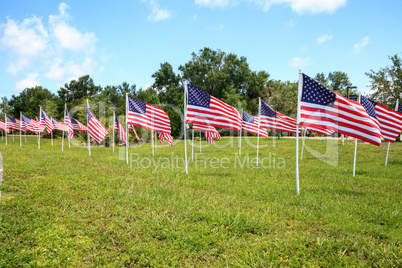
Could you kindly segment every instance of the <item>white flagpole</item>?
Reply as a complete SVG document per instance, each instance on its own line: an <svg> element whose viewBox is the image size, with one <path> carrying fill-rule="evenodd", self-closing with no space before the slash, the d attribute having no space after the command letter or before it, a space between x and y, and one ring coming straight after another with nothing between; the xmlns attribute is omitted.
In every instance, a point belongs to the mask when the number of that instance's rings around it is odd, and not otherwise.
<svg viewBox="0 0 402 268"><path fill-rule="evenodd" d="M89 119L88 117L88 113L89 103L87 98L87 134L88 146L89 156L91 156L91 152L90 141L90 136L89 132L88 119Z"/></svg>
<svg viewBox="0 0 402 268"><path fill-rule="evenodd" d="M199 134L200 140L200 154L201 152L201 142L202 138L201 135L201 131L199 131L200 136Z"/></svg>
<svg viewBox="0 0 402 268"><path fill-rule="evenodd" d="M128 154L129 138L128 121L128 95L126 92L126 110L125 108L126 116L126 126L125 124L126 130L127 139L126 146L126 162L128 165Z"/></svg>
<svg viewBox="0 0 402 268"><path fill-rule="evenodd" d="M307 127L305 127L304 130L303 140L302 144L302 148L301 153L300 160L302 160L304 146L305 142L305 138L307 130Z"/></svg>
<svg viewBox="0 0 402 268"><path fill-rule="evenodd" d="M299 75L298 94L297 111L297 115L296 134L296 182L297 192L298 196L300 194L299 183L299 153L298 155L299 147L299 132L300 114L301 98L303 86L303 75L300 69L299 71Z"/></svg>
<svg viewBox="0 0 402 268"><path fill-rule="evenodd" d="M187 132L186 125L186 118L187 100L187 84L185 84L184 91L184 118L183 122L184 134L184 139L185 157L185 166L186 174L188 174L188 170L187 155L186 138L186 130Z"/></svg>
<svg viewBox="0 0 402 268"><path fill-rule="evenodd" d="M22 147L22 129L21 131L22 127L22 116L20 111L20 130L19 128L20 134L20 147Z"/></svg>
<svg viewBox="0 0 402 268"><path fill-rule="evenodd" d="M193 161L194 147L194 129L192 129L192 156L191 161Z"/></svg>
<svg viewBox="0 0 402 268"><path fill-rule="evenodd" d="M241 126L239 133L239 157L241 154L241 150L242 140L241 142L242 134L242 128ZM242 107L241 114L242 119L243 117L243 109Z"/></svg>
<svg viewBox="0 0 402 268"><path fill-rule="evenodd" d="M154 156L154 132L155 131L151 130L151 141L152 153L153 158Z"/></svg>
<svg viewBox="0 0 402 268"><path fill-rule="evenodd" d="M355 148L354 155L353 170L353 176L355 176L356 161L357 147L357 141L358 141L356 137L354 141L355 143ZM359 95L358 93L359 103L361 103L360 93Z"/></svg>
<svg viewBox="0 0 402 268"><path fill-rule="evenodd" d="M12 137L14 143L14 135L13 130L15 129L12 129Z"/></svg>
<svg viewBox="0 0 402 268"><path fill-rule="evenodd" d="M2 138L2 142L4 139L3 134L3 130L1 128L0 130Z"/></svg>
<svg viewBox="0 0 402 268"><path fill-rule="evenodd" d="M53 147L53 129L51 132L51 143ZM51 120L52 121L52 117ZM53 123L54 122L52 122L52 123Z"/></svg>
<svg viewBox="0 0 402 268"><path fill-rule="evenodd" d="M5 135L6 139L5 137L6 143L6 147L7 145L7 124L8 126L7 121L7 117L5 113Z"/></svg>
<svg viewBox="0 0 402 268"><path fill-rule="evenodd" d="M62 142L62 150L63 152L64 142L64 137L65 133L64 135L65 125L65 120L66 112L65 114L66 110L66 102L65 105L64 113L63 122L63 127Z"/></svg>
<svg viewBox="0 0 402 268"><path fill-rule="evenodd" d="M260 115L261 103L261 99L259 96L259 105L258 114L258 118L259 122L258 120L257 139L257 153L256 166L258 166L258 161L259 145L259 138L260 134L259 136L260 128Z"/></svg>
<svg viewBox="0 0 402 268"><path fill-rule="evenodd" d="M115 151L115 135L114 130L115 126L114 128L115 124L115 111L113 111L113 119L112 132L113 148L113 154Z"/></svg>
<svg viewBox="0 0 402 268"><path fill-rule="evenodd" d="M156 152L157 144L158 140L159 140L158 136L158 132L156 130L154 136L155 139L154 148Z"/></svg>
<svg viewBox="0 0 402 268"><path fill-rule="evenodd" d="M24 131L25 142L26 144L26 131Z"/></svg>
<svg viewBox="0 0 402 268"><path fill-rule="evenodd" d="M386 158L385 162L385 166L387 166L388 157L389 153L390 146L390 142L388 142L388 146ZM396 104L395 109L397 112L399 104L399 99L398 98Z"/></svg>
<svg viewBox="0 0 402 268"><path fill-rule="evenodd" d="M38 140L38 149L40 149L40 137L41 123L41 110L42 110L40 106L40 111L39 115L40 113L39 120L39 129L38 134L39 132L38 137L39 137Z"/></svg>

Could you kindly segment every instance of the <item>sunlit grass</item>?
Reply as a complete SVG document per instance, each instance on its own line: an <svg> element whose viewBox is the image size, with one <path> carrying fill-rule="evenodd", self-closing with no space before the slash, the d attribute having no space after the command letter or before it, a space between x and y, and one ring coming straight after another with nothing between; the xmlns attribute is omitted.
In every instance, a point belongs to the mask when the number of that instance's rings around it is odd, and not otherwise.
<svg viewBox="0 0 402 268"><path fill-rule="evenodd" d="M39 151L35 139L29 137L21 149L18 141L0 144L4 168L4 179L0 189L2 193L0 204L0 267L31 266L210 266L327 266L401 266L401 213L402 143L392 144L388 164L385 168L386 143L379 147L366 144L358 144L356 176L352 176L354 146L351 142L336 147L324 140L307 140L303 158L300 162L300 197L296 193L295 168L295 139L260 139L260 167L255 166L256 139L243 139L242 156L238 156L238 139L223 138L210 147L203 141L202 154L199 154L199 141L195 142L194 161L191 161L191 147L188 143L189 175L184 174L184 145L182 141L172 147L158 145L153 158L150 144L129 147L131 166L126 164L124 147L118 147L114 154L111 148L93 147L90 157L86 146L65 146L61 153L61 140L55 140L53 148L48 139L42 141ZM313 155L311 149L322 154L319 159Z"/></svg>

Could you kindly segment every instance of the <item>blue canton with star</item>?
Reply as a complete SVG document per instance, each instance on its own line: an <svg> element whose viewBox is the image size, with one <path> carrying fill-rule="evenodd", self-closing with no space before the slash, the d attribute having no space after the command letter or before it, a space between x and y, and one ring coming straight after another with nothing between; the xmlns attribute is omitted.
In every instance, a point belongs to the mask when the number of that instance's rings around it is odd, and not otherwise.
<svg viewBox="0 0 402 268"><path fill-rule="evenodd" d="M267 104L263 101L261 101L261 115L273 118L276 118L276 111L274 110Z"/></svg>
<svg viewBox="0 0 402 268"><path fill-rule="evenodd" d="M243 113L242 117L243 121L253 124L254 122L254 117L247 113L243 111Z"/></svg>
<svg viewBox="0 0 402 268"><path fill-rule="evenodd" d="M375 105L378 104L374 102L363 96L361 96L361 104L369 115L370 116L374 118L377 118L375 110Z"/></svg>
<svg viewBox="0 0 402 268"><path fill-rule="evenodd" d="M93 117L91 116L95 116L94 115L91 110L89 106L88 106L87 110L88 116L88 121ZM71 121L71 118L70 119Z"/></svg>
<svg viewBox="0 0 402 268"><path fill-rule="evenodd" d="M192 105L206 108L210 108L210 95L201 89L197 87L189 85L187 86L188 90L188 105Z"/></svg>
<svg viewBox="0 0 402 268"><path fill-rule="evenodd" d="M142 101L135 99L131 97L128 97L129 111L137 113L142 115L146 115L146 103Z"/></svg>
<svg viewBox="0 0 402 268"><path fill-rule="evenodd" d="M301 101L304 102L316 104L325 106L329 106L333 107L336 98L336 94L326 87L317 81L304 74L303 75L303 85Z"/></svg>
<svg viewBox="0 0 402 268"><path fill-rule="evenodd" d="M402 104L399 104L398 107L398 112L402 113Z"/></svg>

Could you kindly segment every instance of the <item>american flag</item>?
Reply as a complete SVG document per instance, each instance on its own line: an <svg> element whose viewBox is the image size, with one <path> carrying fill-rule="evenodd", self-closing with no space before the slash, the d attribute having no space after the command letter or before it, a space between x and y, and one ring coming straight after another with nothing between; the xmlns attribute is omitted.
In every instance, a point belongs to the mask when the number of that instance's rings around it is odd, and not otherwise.
<svg viewBox="0 0 402 268"><path fill-rule="evenodd" d="M9 129L20 130L20 121L17 119L7 116L6 117L6 129Z"/></svg>
<svg viewBox="0 0 402 268"><path fill-rule="evenodd" d="M8 131L10 130L6 129L5 124L6 123L0 120L0 129L1 129L7 132L8 133L10 132Z"/></svg>
<svg viewBox="0 0 402 268"><path fill-rule="evenodd" d="M259 118L251 115L246 112L243 111L242 118L242 129L248 132L255 133L253 134L258 134L258 132L260 136L268 138L268 134L266 129L264 128L258 128L258 126Z"/></svg>
<svg viewBox="0 0 402 268"><path fill-rule="evenodd" d="M290 117L277 112L273 109L266 103L263 101L261 101L261 113L260 118L261 122L260 124L260 128L265 128L272 129L278 131L288 132L292 133L296 133L296 120ZM299 131L300 133L300 128Z"/></svg>
<svg viewBox="0 0 402 268"><path fill-rule="evenodd" d="M64 119L65 131L69 132L68 133L68 138L70 139L74 138L74 133L73 128L71 123L71 119L69 115L69 113L67 107L65 107L65 115Z"/></svg>
<svg viewBox="0 0 402 268"><path fill-rule="evenodd" d="M166 139L169 145L172 146L173 140L172 136L168 133L162 132L158 132L158 135L160 143L161 143L165 140L163 139Z"/></svg>
<svg viewBox="0 0 402 268"><path fill-rule="evenodd" d="M402 113L402 104L399 104L398 107L398 112Z"/></svg>
<svg viewBox="0 0 402 268"><path fill-rule="evenodd" d="M73 130L82 131L87 131L87 127L85 126L77 120L71 117L70 118L70 119Z"/></svg>
<svg viewBox="0 0 402 268"><path fill-rule="evenodd" d="M320 129L327 129L365 141L378 146L381 144L381 135L379 127L371 118L361 104L355 101L347 99L339 94L332 91L315 80L304 74L302 76L302 88L300 114L300 125Z"/></svg>
<svg viewBox="0 0 402 268"><path fill-rule="evenodd" d="M162 109L148 104L144 102L133 98L128 95L128 119L127 123L148 129L153 131L171 133L170 120L166 112Z"/></svg>
<svg viewBox="0 0 402 268"><path fill-rule="evenodd" d="M54 126L54 130L59 130L63 131L64 126L62 122L60 122L53 118L51 118L52 123Z"/></svg>
<svg viewBox="0 0 402 268"><path fill-rule="evenodd" d="M101 143L104 138L108 133L108 131L100 122L92 112L88 104L87 110L88 120L87 125L89 135L95 140L99 143Z"/></svg>
<svg viewBox="0 0 402 268"><path fill-rule="evenodd" d="M22 126L22 131L28 131L26 130L36 133L43 132L45 127L40 125L39 121L32 119L24 114L22 113L21 112Z"/></svg>
<svg viewBox="0 0 402 268"><path fill-rule="evenodd" d="M397 111L392 111L381 105L361 95L361 104L376 123L378 123L380 128L381 134L384 139L389 142L394 142L402 130L402 114Z"/></svg>
<svg viewBox="0 0 402 268"><path fill-rule="evenodd" d="M119 140L125 142L123 143L127 143L128 139L126 134L123 128L118 119L117 115L115 115L114 130L117 130L119 133Z"/></svg>
<svg viewBox="0 0 402 268"><path fill-rule="evenodd" d="M237 131L241 130L241 125L242 121L239 112L235 108L212 96L201 89L195 86L187 85L188 93L188 99L186 115L186 123L197 123L209 125L220 128L233 129Z"/></svg>
<svg viewBox="0 0 402 268"><path fill-rule="evenodd" d="M200 131L204 131L204 136L207 140L208 143L213 143L213 138L221 138L220 134L219 133L215 128L215 127L205 124L195 123L193 123L192 126L194 130Z"/></svg>
<svg viewBox="0 0 402 268"><path fill-rule="evenodd" d="M54 127L50 119L47 115L43 110L43 109L40 108L41 120L40 124L41 126L45 126L47 130L48 134L49 133L54 129Z"/></svg>
<svg viewBox="0 0 402 268"><path fill-rule="evenodd" d="M137 140L140 140L139 136L138 136L136 131L134 127L134 125L130 125L129 123L128 127L129 131L130 129L133 130L134 133Z"/></svg>

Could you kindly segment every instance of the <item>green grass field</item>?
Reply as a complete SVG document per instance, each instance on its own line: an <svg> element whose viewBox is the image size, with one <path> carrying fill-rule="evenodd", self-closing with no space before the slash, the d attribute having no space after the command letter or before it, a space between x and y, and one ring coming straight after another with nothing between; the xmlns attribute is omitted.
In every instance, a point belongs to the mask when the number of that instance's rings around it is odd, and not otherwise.
<svg viewBox="0 0 402 268"><path fill-rule="evenodd" d="M172 147L158 145L153 159L150 144L130 147L131 167L118 157L124 154L124 147L113 154L112 148L94 147L90 158L86 147L66 146L62 153L60 139L51 147L49 139L43 139L39 151L34 136L20 149L18 137L13 144L9 136L7 147L3 141L0 145L4 169L0 206L0 267L57 267L61 266L74 267L102 266L109 267L173 266L258 267L276 266L317 267L401 267L402 249L401 185L402 179L402 143L392 144L387 168L384 164L387 147L385 143L380 147L358 143L356 177L352 176L354 144L347 142L344 146L321 140L306 140L306 145L324 155L319 159L306 149L300 165L300 195L296 195L295 166L295 139L261 139L260 166L255 168L254 159L257 151L249 143L256 143L256 139L243 140L242 156L238 157L237 139L220 139L213 145L202 149L203 154L195 154L196 160L191 163L191 147L187 147L190 161L188 176L183 169L184 145L182 141ZM199 152L197 140L195 152Z"/></svg>

